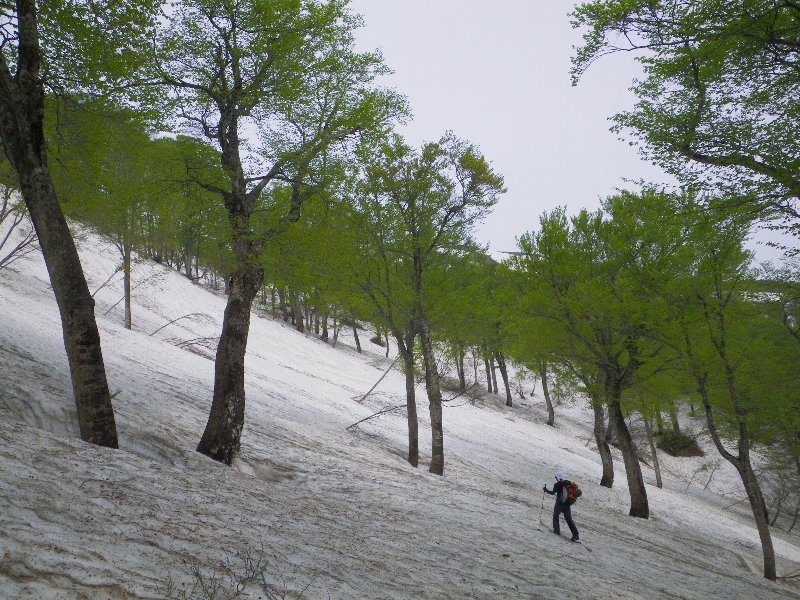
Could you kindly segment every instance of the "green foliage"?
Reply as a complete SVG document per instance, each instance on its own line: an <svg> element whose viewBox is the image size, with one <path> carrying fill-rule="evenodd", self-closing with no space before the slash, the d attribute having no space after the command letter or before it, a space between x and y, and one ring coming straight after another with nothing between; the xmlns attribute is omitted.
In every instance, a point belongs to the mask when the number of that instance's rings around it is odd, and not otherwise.
<svg viewBox="0 0 800 600"><path fill-rule="evenodd" d="M573 60L576 80L591 63L605 54L635 50L646 75L632 87L639 100L633 110L616 115L616 129L628 131L642 142L645 155L691 185L706 184L720 191L729 204L746 204L754 217L783 219L784 224L796 231L800 220L796 201L800 190L800 156L798 116L800 93L797 46L800 40L800 9L794 3L759 0L740 2L682 0L675 2L640 0L593 1L580 4L573 14L575 26L584 28L584 43Z"/></svg>

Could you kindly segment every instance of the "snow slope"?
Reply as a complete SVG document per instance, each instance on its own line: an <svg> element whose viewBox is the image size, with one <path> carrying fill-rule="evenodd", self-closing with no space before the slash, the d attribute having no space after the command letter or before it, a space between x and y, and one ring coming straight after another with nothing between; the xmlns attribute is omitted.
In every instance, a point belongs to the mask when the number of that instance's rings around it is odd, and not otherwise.
<svg viewBox="0 0 800 600"><path fill-rule="evenodd" d="M701 461L716 462L713 453L699 460L664 457L665 489L648 486L652 519L631 519L623 466L617 455L616 485L611 490L598 486L601 469L591 438L591 415L583 407L558 407L556 429L545 426L542 403L535 399L507 409L498 397L456 398L445 405L445 476L427 473L430 440L423 389L419 388L422 464L417 470L406 463L405 415L397 410L348 430L347 426L382 409L405 402L401 373L393 370L364 402L357 402L391 363L375 345L363 356L343 344L335 349L278 321L254 316L247 359L247 411L240 461L229 469L193 452L206 421L211 398L214 341L220 330L225 299L161 266L140 261L134 268L133 332L121 328L119 274L96 294L98 318L120 436L121 451L91 446L79 441L57 309L40 256L33 254L0 273L0 598L163 598L171 581L180 589L196 581L191 570L210 576L226 561L236 571L247 557L266 560L265 578L276 594L288 598L709 598L800 598L797 579L772 584L755 574L762 554L745 502L729 506L744 497L734 472L721 463L705 491L708 472L696 478ZM551 498L543 501L541 488L558 468L581 483L584 495L573 511L585 547L549 533ZM118 263L112 246L87 233L80 252L92 291L102 286ZM775 531L779 575L800 570L800 538ZM164 323L191 314L154 334Z"/></svg>

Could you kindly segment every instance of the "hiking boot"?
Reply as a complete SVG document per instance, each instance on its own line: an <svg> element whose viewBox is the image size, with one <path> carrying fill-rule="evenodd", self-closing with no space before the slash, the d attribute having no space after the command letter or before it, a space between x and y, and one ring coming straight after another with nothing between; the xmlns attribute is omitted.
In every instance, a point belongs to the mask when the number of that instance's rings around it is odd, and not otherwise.
<svg viewBox="0 0 800 600"><path fill-rule="evenodd" d="M571 541L574 542L579 542L579 538L576 534L575 536L572 536Z"/></svg>
<svg viewBox="0 0 800 600"><path fill-rule="evenodd" d="M552 530L552 533L556 534L554 535L559 535L560 537L560 531L558 531Z"/></svg>

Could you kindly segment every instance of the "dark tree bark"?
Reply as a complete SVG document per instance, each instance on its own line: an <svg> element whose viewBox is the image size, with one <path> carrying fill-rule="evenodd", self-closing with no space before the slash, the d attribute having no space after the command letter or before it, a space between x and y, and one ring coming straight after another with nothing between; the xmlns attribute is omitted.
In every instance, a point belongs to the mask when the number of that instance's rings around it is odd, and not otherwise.
<svg viewBox="0 0 800 600"><path fill-rule="evenodd" d="M677 409L674 402L670 402L669 412L673 430L676 435L681 433Z"/></svg>
<svg viewBox="0 0 800 600"><path fill-rule="evenodd" d="M506 406L510 407L513 406L513 402L506 364L504 356L501 352L496 352L495 357L501 374L506 394Z"/></svg>
<svg viewBox="0 0 800 600"><path fill-rule="evenodd" d="M260 268L240 266L231 278L230 292L224 315L222 332L217 349L215 363L215 379L212 405L208 421L197 451L229 466L240 449L245 410L245 378L244 361L249 331L251 306L263 281L263 272Z"/></svg>
<svg viewBox="0 0 800 600"><path fill-rule="evenodd" d="M362 349L359 336L357 329L357 328L354 324L353 329L354 339L358 353L362 353Z"/></svg>
<svg viewBox="0 0 800 600"><path fill-rule="evenodd" d="M414 367L414 341L415 335L413 327L410 327L403 338L398 331L395 335L399 351L403 359L406 391L408 435L408 461L412 466L417 467L419 462L419 443L418 420L416 401L416 387Z"/></svg>
<svg viewBox="0 0 800 600"><path fill-rule="evenodd" d="M89 291L74 242L59 204L49 171L44 135L44 90L41 73L41 52L39 44L36 1L32 0L18 0L16 9L19 22L19 37L16 73L12 74L4 51L0 53L0 133L3 149L18 178L21 192L37 234L61 317L64 343L69 365L81 436L84 441L113 448L119 446L94 310L94 302Z"/></svg>
<svg viewBox="0 0 800 600"><path fill-rule="evenodd" d="M429 402L429 410L431 422L432 442L432 450L430 472L442 476L444 472L444 455L442 409L442 397L440 384L429 326L421 309L418 320L418 326L424 361L426 390Z"/></svg>
<svg viewBox="0 0 800 600"><path fill-rule="evenodd" d="M131 291L131 244L126 241L121 244L123 259L123 275L124 297L124 327L130 331L132 328Z"/></svg>
<svg viewBox="0 0 800 600"><path fill-rule="evenodd" d="M601 401L593 397L592 402L594 417L594 434L600 456L603 469L600 485L608 488L612 488L614 480L613 458L606 438L605 417L603 405Z"/></svg>
<svg viewBox="0 0 800 600"><path fill-rule="evenodd" d="M493 356L490 356L488 360L489 360L491 377L491 385L492 387L491 392L498 395L498 387L496 375L496 368Z"/></svg>
<svg viewBox="0 0 800 600"><path fill-rule="evenodd" d="M739 421L737 445L739 452L735 455L726 449L719 434L706 386L706 376L695 373L695 377L698 384L698 390L706 415L706 419L712 439L720 455L735 467L743 483L760 538L764 565L764 577L771 580L776 581L777 575L774 548L772 543L766 503L750 459L751 438L747 424L743 419ZM735 406L737 413L742 412L732 375L730 371L728 373L732 404Z"/></svg>
<svg viewBox="0 0 800 600"><path fill-rule="evenodd" d="M619 394L613 394L609 404L609 419L613 421L619 447L623 457L631 502L629 513L630 516L649 519L649 506L644 482L638 458L636 454L636 449L624 418L620 404Z"/></svg>
<svg viewBox="0 0 800 600"><path fill-rule="evenodd" d="M465 359L465 353L463 345L457 344L455 352L456 366L459 382L459 391L466 391Z"/></svg>
<svg viewBox="0 0 800 600"><path fill-rule="evenodd" d="M644 418L644 423L651 453L656 480L656 484L659 489L663 488L660 465L658 458L656 445L655 442L651 423L649 418Z"/></svg>
<svg viewBox="0 0 800 600"><path fill-rule="evenodd" d="M549 391L549 386L547 378L547 363L543 360L540 365L540 376L542 383L542 389L548 412L548 416L547 425L554 426L554 410Z"/></svg>
<svg viewBox="0 0 800 600"><path fill-rule="evenodd" d="M488 357L484 356L484 360L487 382L487 392L492 394L492 372Z"/></svg>

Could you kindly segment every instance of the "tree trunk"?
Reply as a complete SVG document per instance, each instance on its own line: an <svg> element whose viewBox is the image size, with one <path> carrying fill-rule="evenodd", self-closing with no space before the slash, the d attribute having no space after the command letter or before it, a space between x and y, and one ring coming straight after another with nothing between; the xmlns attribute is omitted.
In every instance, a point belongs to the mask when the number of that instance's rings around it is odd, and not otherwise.
<svg viewBox="0 0 800 600"><path fill-rule="evenodd" d="M554 426L554 408L551 400L547 378L547 363L543 360L540 365L540 375L542 383L542 389L548 412L548 416L547 425ZM605 443L605 436L602 437ZM613 474L612 476L612 482L613 480Z"/></svg>
<svg viewBox="0 0 800 600"><path fill-rule="evenodd" d="M603 469L600 485L608 488L612 488L614 480L613 458L606 437L605 418L603 404L597 398L592 398L592 404L594 415L594 430L595 438L600 456Z"/></svg>
<svg viewBox="0 0 800 600"><path fill-rule="evenodd" d="M613 424L619 446L624 461L631 502L629 516L649 519L649 506L644 482L635 447L623 415L618 394L612 393L609 405L609 417Z"/></svg>
<svg viewBox="0 0 800 600"><path fill-rule="evenodd" d="M122 245L123 263L123 276L124 298L124 327L129 330L132 330L131 292L131 244L124 241Z"/></svg>
<svg viewBox="0 0 800 600"><path fill-rule="evenodd" d="M658 436L663 436L664 432L664 423L662 415L660 410L656 410L654 416L656 428L656 432Z"/></svg>
<svg viewBox="0 0 800 600"><path fill-rule="evenodd" d="M339 325L336 312L334 313L333 324L333 337L332 344L335 348L337 343L340 329L340 325Z"/></svg>
<svg viewBox="0 0 800 600"><path fill-rule="evenodd" d="M277 292L279 301L279 309L282 315L283 322L289 322L290 318L290 314L287 306L286 297L286 293L282 288L278 288Z"/></svg>
<svg viewBox="0 0 800 600"><path fill-rule="evenodd" d="M417 467L419 462L419 442L418 419L415 395L415 381L413 347L414 334L407 334L405 341L399 338L396 340L398 345L399 351L403 359L406 391L408 434L408 461L412 466Z"/></svg>
<svg viewBox="0 0 800 600"><path fill-rule="evenodd" d="M456 365L459 381L459 391L466 391L465 361L465 352L463 346L459 344L456 349Z"/></svg>
<svg viewBox="0 0 800 600"><path fill-rule="evenodd" d="M238 268L231 278L230 293L224 314L223 327L216 354L214 391L210 415L197 451L230 466L240 447L240 439L244 423L245 405L245 375L244 362L249 331L251 306L263 281L263 270L252 265L248 266L243 265Z"/></svg>
<svg viewBox="0 0 800 600"><path fill-rule="evenodd" d="M422 349L425 372L426 391L428 396L432 435L432 451L430 472L439 475L443 475L444 469L444 459L442 413L442 396L433 347L428 324L424 316L420 314L419 321L419 332Z"/></svg>
<svg viewBox="0 0 800 600"><path fill-rule="evenodd" d="M362 353L362 349L358 333L357 328L354 324L353 329L354 339L358 353Z"/></svg>
<svg viewBox="0 0 800 600"><path fill-rule="evenodd" d="M322 331L321 335L321 339L327 343L329 339L328 318L328 312L323 312L320 319Z"/></svg>
<svg viewBox="0 0 800 600"><path fill-rule="evenodd" d="M659 489L663 488L660 466L651 423L649 418L644 418L644 424L651 452L656 480L656 484Z"/></svg>
<svg viewBox="0 0 800 600"><path fill-rule="evenodd" d="M63 337L77 410L81 440L102 446L118 448L118 439L94 311L94 305L67 222L59 205L48 167L43 129L44 109L44 90L40 74L41 56L39 44L36 3L32 0L18 0L17 5L19 39L16 76L12 75L4 53L0 53L0 132L4 152L17 175L21 191L37 235L61 317Z"/></svg>
<svg viewBox="0 0 800 600"><path fill-rule="evenodd" d="M496 368L493 356L489 356L489 360L491 376L492 393L496 395L498 394L498 387L496 375Z"/></svg>
<svg viewBox="0 0 800 600"><path fill-rule="evenodd" d="M764 566L764 577L775 582L777 576L774 549L769 528L768 516L766 506L761 489L751 464L749 452L750 448L750 436L748 427L743 421L739 423L738 450L738 457L726 450L719 435L706 387L705 376L696 375L698 390L705 410L707 423L711 437L721 456L733 465L737 470L744 485L761 541ZM735 409L738 409L735 393L732 398Z"/></svg>
<svg viewBox="0 0 800 600"><path fill-rule="evenodd" d="M681 433L677 409L674 402L670 402L669 412L673 430L676 435Z"/></svg>
<svg viewBox="0 0 800 600"><path fill-rule="evenodd" d="M487 381L487 392L492 394L492 386L491 367L488 358L484 357L485 368Z"/></svg>
<svg viewBox="0 0 800 600"><path fill-rule="evenodd" d="M495 356L500 370L506 394L506 406L511 407L513 406L513 402L505 358L501 352L497 352Z"/></svg>

